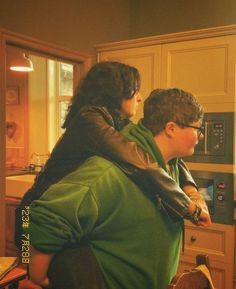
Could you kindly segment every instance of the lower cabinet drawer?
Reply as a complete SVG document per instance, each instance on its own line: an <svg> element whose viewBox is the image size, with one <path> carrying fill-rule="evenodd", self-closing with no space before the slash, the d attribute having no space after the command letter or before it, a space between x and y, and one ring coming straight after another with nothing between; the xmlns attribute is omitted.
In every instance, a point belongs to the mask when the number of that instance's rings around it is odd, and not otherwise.
<svg viewBox="0 0 236 289"><path fill-rule="evenodd" d="M179 267L177 272L182 272L186 270L190 270L196 267L196 255L200 254L204 254L209 256L211 276L212 276L213 283L216 289L234 289L234 255L235 245L234 226L221 224L214 224L209 228L198 227L187 221L185 224L185 250L183 254L181 250Z"/></svg>
<svg viewBox="0 0 236 289"><path fill-rule="evenodd" d="M195 256L198 254L205 254L209 255L210 259L216 261L221 261L225 263L233 263L234 249L234 228L230 225L214 224L209 228L197 227L186 221L185 232L185 256Z"/></svg>

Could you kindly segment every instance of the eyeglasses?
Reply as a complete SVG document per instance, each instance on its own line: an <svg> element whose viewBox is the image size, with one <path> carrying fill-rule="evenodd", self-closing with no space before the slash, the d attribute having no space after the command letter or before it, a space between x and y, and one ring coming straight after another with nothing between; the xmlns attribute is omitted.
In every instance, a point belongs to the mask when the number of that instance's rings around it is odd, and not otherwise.
<svg viewBox="0 0 236 289"><path fill-rule="evenodd" d="M183 127L188 127L196 129L198 131L197 134L197 135L199 139L201 135L204 135L204 126L199 126L201 127L190 125L188 125L180 122L176 122L177 124Z"/></svg>

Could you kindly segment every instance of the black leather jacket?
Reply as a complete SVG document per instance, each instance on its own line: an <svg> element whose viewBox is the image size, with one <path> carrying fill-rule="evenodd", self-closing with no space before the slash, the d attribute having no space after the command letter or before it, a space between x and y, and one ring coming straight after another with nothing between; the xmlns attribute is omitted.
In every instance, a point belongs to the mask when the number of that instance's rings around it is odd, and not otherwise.
<svg viewBox="0 0 236 289"><path fill-rule="evenodd" d="M16 244L20 246L21 227L19 223L21 219L21 211L25 206L30 205L32 201L38 199L49 186L57 182L67 174L71 172L86 159L93 155L100 155L112 161L138 185L145 193L149 194L152 198L156 198L158 194L164 204L174 212L177 216L181 218L187 215L190 199L167 173L160 167L155 162L150 155L137 146L136 142L130 142L116 129L118 120L115 122L110 113L103 107L86 107L79 112L74 118L69 128L67 128L64 134L59 140L53 150L49 159L43 169L36 178L33 187L26 192L16 212ZM196 185L190 174L183 161L179 159L180 187L189 184Z"/></svg>

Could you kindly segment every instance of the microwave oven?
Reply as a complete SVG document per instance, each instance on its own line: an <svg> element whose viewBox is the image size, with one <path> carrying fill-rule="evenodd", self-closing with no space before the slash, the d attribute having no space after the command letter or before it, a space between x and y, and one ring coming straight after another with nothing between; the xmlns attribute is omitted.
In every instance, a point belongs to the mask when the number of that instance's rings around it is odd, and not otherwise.
<svg viewBox="0 0 236 289"><path fill-rule="evenodd" d="M212 222L216 223L229 224L233 224L234 202L234 192L233 194L234 186L234 178L233 174L229 173L215 172L208 172L191 170L191 173L197 185L198 190L207 203L210 215L211 215Z"/></svg>
<svg viewBox="0 0 236 289"><path fill-rule="evenodd" d="M185 157L184 160L189 162L206 163L231 164L233 164L234 160L233 154L234 142L234 112L216 112L214 113L205 113L203 121L204 132L204 136L195 147L195 151L193 155L188 157Z"/></svg>

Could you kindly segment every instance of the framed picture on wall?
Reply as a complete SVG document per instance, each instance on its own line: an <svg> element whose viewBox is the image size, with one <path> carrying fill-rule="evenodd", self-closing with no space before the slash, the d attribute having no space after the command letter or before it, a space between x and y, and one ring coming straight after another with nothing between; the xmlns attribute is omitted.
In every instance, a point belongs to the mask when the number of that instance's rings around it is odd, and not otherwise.
<svg viewBox="0 0 236 289"><path fill-rule="evenodd" d="M11 87L7 87L6 94L6 104L9 105L16 105L20 103L19 92L19 87L15 86Z"/></svg>

